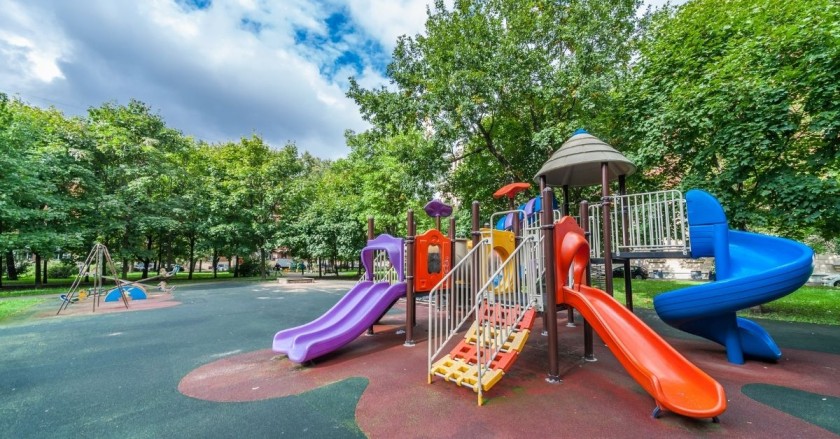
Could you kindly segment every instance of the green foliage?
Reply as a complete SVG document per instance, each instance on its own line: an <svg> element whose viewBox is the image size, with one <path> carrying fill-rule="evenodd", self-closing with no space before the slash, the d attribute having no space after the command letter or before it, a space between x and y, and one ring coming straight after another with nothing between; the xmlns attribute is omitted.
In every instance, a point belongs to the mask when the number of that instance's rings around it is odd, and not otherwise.
<svg viewBox="0 0 840 439"><path fill-rule="evenodd" d="M239 262L238 269L239 276L244 277L249 277L262 276L266 269L265 263L258 258L253 257L249 257Z"/></svg>
<svg viewBox="0 0 840 439"><path fill-rule="evenodd" d="M530 181L543 162L559 146L551 132L567 138L574 129L583 126L597 131L604 108L608 108L612 97L611 91L624 66L630 59L638 1L632 0L606 2L545 1L459 0L448 10L440 0L429 12L425 35L399 38L388 71L398 90L363 90L354 84L348 95L358 103L364 117L375 125L371 132L378 137L391 137L417 130L428 138L429 147L415 151L417 161L437 164L427 183L463 201L478 200L491 203L493 191L505 184L514 181Z"/></svg>
<svg viewBox="0 0 840 439"><path fill-rule="evenodd" d="M79 267L71 260L65 260L67 259L59 261L58 263L49 264L47 269L48 277L52 279L65 278L71 278L77 276L79 273Z"/></svg>
<svg viewBox="0 0 840 439"><path fill-rule="evenodd" d="M725 2L697 0L672 11L664 11L652 21L633 79L627 83L622 117L627 120L621 135L632 148L632 156L642 171L640 180L631 182L640 188L699 187L709 190L721 200L734 227L762 229L800 239L813 232L829 239L840 235L840 89L836 78L840 77L840 5L829 0L812 0L780 3L767 0L736 0Z"/></svg>

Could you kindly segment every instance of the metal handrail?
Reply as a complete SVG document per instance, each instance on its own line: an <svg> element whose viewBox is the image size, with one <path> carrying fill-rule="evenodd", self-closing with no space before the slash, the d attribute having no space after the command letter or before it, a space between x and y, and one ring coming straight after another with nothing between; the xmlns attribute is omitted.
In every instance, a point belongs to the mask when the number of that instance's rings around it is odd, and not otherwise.
<svg viewBox="0 0 840 439"><path fill-rule="evenodd" d="M428 348L428 370L430 371L435 358L440 354L446 344L458 333L458 329L472 316L475 295L469 292L469 288L481 281L474 279L480 272L472 260L479 261L486 258L484 254L490 247L490 239L482 239L453 267L429 293ZM449 293L445 305L443 295Z"/></svg>

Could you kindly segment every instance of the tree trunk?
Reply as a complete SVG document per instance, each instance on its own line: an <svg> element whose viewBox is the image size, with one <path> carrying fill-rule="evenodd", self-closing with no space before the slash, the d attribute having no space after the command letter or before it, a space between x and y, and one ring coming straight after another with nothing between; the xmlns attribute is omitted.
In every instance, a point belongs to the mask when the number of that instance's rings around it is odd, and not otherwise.
<svg viewBox="0 0 840 439"><path fill-rule="evenodd" d="M234 257L236 261L234 271L234 278L238 278L240 274L239 271L239 265L240 259L238 255L236 256L234 256Z"/></svg>
<svg viewBox="0 0 840 439"><path fill-rule="evenodd" d="M45 258L43 262L43 274L42 281L44 285L48 285L48 264L49 258Z"/></svg>
<svg viewBox="0 0 840 439"><path fill-rule="evenodd" d="M267 279L266 266L265 262L266 260L266 254L265 250L261 246L260 251L260 265L261 263L260 269L261 279L263 280Z"/></svg>
<svg viewBox="0 0 840 439"><path fill-rule="evenodd" d="M163 266L164 259L163 261L163 244L162 242L158 244L158 250L156 268L156 274L160 272L161 268L165 268Z"/></svg>
<svg viewBox="0 0 840 439"><path fill-rule="evenodd" d="M36 288L41 287L41 258L39 254L38 253L34 253L35 259L35 286Z"/></svg>
<svg viewBox="0 0 840 439"><path fill-rule="evenodd" d="M5 271L3 267L3 261L4 259L2 254L0 254L0 288L2 288L2 280L4 271Z"/></svg>
<svg viewBox="0 0 840 439"><path fill-rule="evenodd" d="M8 279L12 281L18 280L17 272L16 272L14 255L12 251L8 251L6 254L6 264Z"/></svg>
<svg viewBox="0 0 840 439"><path fill-rule="evenodd" d="M323 277L323 266L321 258L317 258L318 268L318 274L319 272L318 278Z"/></svg>
<svg viewBox="0 0 840 439"><path fill-rule="evenodd" d="M218 255L218 250L214 247L213 251L212 260L212 264L213 278L217 278L217 269L219 256Z"/></svg>
<svg viewBox="0 0 840 439"><path fill-rule="evenodd" d="M123 257L122 260L122 264L121 275L122 279L127 279L128 275L129 264L129 260L125 257Z"/></svg>
<svg viewBox="0 0 840 439"><path fill-rule="evenodd" d="M144 265L143 271L141 277L143 279L147 278L149 273L148 271L150 267L150 259L147 252L147 256L143 259ZM151 251L153 243L152 235L147 235L147 251Z"/></svg>
<svg viewBox="0 0 840 439"><path fill-rule="evenodd" d="M195 255L194 257L195 249L196 239L194 234L191 234L189 238L189 271L188 278L190 281L193 277L193 273L195 264Z"/></svg>

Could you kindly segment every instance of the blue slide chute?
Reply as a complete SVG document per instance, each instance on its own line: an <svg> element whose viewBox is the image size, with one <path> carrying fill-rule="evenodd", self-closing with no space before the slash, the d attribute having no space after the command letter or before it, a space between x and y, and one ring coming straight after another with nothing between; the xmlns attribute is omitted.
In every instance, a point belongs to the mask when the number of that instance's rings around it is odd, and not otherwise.
<svg viewBox="0 0 840 439"><path fill-rule="evenodd" d="M781 352L772 337L758 324L748 319L736 316L737 311L773 301L793 292L806 283L813 270L813 251L808 246L788 239L729 229L725 213L717 200L702 190L691 190L686 195L692 257L715 257L716 281L664 293L654 298L654 307L662 320L674 327L716 342L725 346L729 363L743 364L745 357L774 361L781 357Z"/></svg>

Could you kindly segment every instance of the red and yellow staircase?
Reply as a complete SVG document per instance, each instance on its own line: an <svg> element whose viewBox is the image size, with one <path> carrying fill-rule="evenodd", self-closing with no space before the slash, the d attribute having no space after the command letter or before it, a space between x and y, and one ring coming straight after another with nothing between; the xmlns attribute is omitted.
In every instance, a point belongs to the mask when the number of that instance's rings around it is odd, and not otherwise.
<svg viewBox="0 0 840 439"><path fill-rule="evenodd" d="M468 387L478 394L478 404L483 405L482 392L490 389L500 380L513 364L524 347L534 323L536 313L533 308L522 309L521 305L509 306L498 303L491 304L484 301L480 306L477 319L470 328L463 339L446 355L432 364L429 376L429 384L435 375L462 386Z"/></svg>

